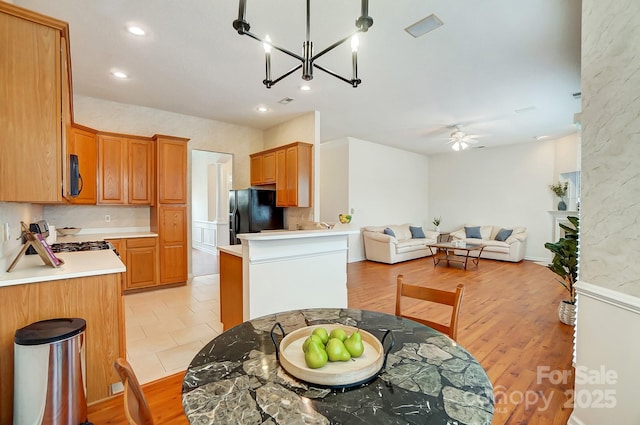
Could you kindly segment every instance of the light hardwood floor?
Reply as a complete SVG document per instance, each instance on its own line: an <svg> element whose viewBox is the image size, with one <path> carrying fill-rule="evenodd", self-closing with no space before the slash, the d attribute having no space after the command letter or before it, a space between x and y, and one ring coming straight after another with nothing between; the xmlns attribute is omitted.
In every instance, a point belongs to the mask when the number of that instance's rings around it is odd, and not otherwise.
<svg viewBox="0 0 640 425"><path fill-rule="evenodd" d="M565 296L564 290L555 280L555 275L541 265L527 261L515 264L481 259L479 267L471 267L466 272L457 266L434 268L430 258L389 265L364 261L348 264L348 285L349 307L394 313L396 275L404 273L405 281L452 290L460 283L465 284L465 295L462 303L458 332L458 342L476 357L486 370L493 384L496 397L494 425L519 425L566 424L572 410L570 393L573 388L573 371L571 364L573 328L558 322L557 305ZM182 410L180 393L183 372L143 386L158 425L187 423ZM122 411L122 397L117 396L89 407L89 419L96 424L126 424ZM571 376L565 383L548 379L550 371L557 374L566 372ZM445 312L429 310L430 317L446 316Z"/></svg>

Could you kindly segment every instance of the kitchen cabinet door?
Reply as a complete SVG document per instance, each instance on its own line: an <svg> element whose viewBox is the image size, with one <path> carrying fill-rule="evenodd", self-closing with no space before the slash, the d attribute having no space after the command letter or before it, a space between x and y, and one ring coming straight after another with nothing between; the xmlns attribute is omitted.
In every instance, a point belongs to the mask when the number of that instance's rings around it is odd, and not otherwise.
<svg viewBox="0 0 640 425"><path fill-rule="evenodd" d="M127 156L128 152L126 139L121 137L106 135L99 135L98 138L98 204L125 204L127 200L126 190L127 186Z"/></svg>
<svg viewBox="0 0 640 425"><path fill-rule="evenodd" d="M126 259L127 271L126 290L129 290L156 286L159 282L157 276L158 271L157 248L157 238L131 238L126 240Z"/></svg>
<svg viewBox="0 0 640 425"><path fill-rule="evenodd" d="M250 168L251 182L251 186L273 184L276 182L276 152L274 151L267 152L251 155Z"/></svg>
<svg viewBox="0 0 640 425"><path fill-rule="evenodd" d="M75 204L96 204L97 200L97 137L95 132L76 127L72 127L69 134L67 150L69 154L74 154L78 156L78 162L81 179L80 187L82 192L76 197L68 197L70 203Z"/></svg>
<svg viewBox="0 0 640 425"><path fill-rule="evenodd" d="M157 174L157 184L158 204L187 204L186 184L187 170L187 145L188 139L177 138L166 136L155 136L156 140Z"/></svg>
<svg viewBox="0 0 640 425"><path fill-rule="evenodd" d="M182 283L186 282L188 273L187 252L187 227L186 206L158 206L159 229L160 279L160 284Z"/></svg>
<svg viewBox="0 0 640 425"><path fill-rule="evenodd" d="M153 200L153 143L151 139L128 137L124 135L110 134L98 134L98 204L138 205L150 205Z"/></svg>
<svg viewBox="0 0 640 425"><path fill-rule="evenodd" d="M128 142L128 204L133 205L139 204L148 205L152 204L153 192L153 174L154 170L153 163L153 144L152 140L140 139L130 139Z"/></svg>
<svg viewBox="0 0 640 425"><path fill-rule="evenodd" d="M286 153L286 149L281 149L276 152L276 205L282 207L288 206L287 187L287 172Z"/></svg>
<svg viewBox="0 0 640 425"><path fill-rule="evenodd" d="M63 189L66 178L64 174L67 159L64 153L63 139L65 135L65 126L70 117L70 71L61 67L69 65L64 56L68 53L67 37L68 27L66 23L0 1L0 81L2 85L0 112L2 123L0 130L0 201L9 201L43 203L63 203Z"/></svg>
<svg viewBox="0 0 640 425"><path fill-rule="evenodd" d="M250 182L251 186L262 185L262 176L263 156L260 154L255 154L250 156Z"/></svg>

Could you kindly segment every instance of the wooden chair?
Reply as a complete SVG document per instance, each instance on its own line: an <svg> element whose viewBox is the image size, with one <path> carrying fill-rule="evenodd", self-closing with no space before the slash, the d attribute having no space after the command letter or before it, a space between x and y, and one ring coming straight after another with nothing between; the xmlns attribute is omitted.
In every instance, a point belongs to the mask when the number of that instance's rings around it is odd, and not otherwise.
<svg viewBox="0 0 640 425"><path fill-rule="evenodd" d="M123 358L117 358L114 363L114 367L119 375L124 387L124 405L125 415L130 425L153 425L154 423L149 406L145 398L144 394L136 376L130 364Z"/></svg>
<svg viewBox="0 0 640 425"><path fill-rule="evenodd" d="M397 288L395 314L423 324L448 335L451 339L456 340L457 334L457 325L460 306L464 292L464 284L459 284L455 292L450 292L426 287L407 284L403 282L403 275L397 275ZM403 296L432 302L447 305L452 307L451 319L448 326L440 323L429 320L401 314L401 299Z"/></svg>

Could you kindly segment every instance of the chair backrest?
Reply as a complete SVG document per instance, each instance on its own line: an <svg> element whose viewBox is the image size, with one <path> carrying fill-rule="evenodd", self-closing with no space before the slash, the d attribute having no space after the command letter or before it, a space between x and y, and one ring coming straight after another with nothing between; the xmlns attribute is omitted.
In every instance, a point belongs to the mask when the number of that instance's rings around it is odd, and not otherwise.
<svg viewBox="0 0 640 425"><path fill-rule="evenodd" d="M427 287L407 284L403 283L404 275L397 275L397 289L395 314L421 323L448 335L452 339L456 340L457 336L457 326L459 311L464 292L464 285L460 283L457 287L455 292L451 292ZM444 324L421 318L405 315L401 313L401 297L413 298L451 306L452 310L450 321L448 326Z"/></svg>
<svg viewBox="0 0 640 425"><path fill-rule="evenodd" d="M144 394L136 376L130 364L123 358L117 358L114 363L114 367L119 375L124 387L124 405L125 415L130 425L152 425L154 424L150 409L146 400Z"/></svg>

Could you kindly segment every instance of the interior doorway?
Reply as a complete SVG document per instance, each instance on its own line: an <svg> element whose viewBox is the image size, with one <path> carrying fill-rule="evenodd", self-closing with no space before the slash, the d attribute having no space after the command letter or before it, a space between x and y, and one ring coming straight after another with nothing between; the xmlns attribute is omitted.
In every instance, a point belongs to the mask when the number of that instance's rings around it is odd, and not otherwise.
<svg viewBox="0 0 640 425"><path fill-rule="evenodd" d="M193 149L191 153L191 227L192 231L191 244L192 273L194 277L199 276L219 273L217 246L229 245L229 236L228 209L229 205L228 194L232 186L232 174L233 155L229 154Z"/></svg>

